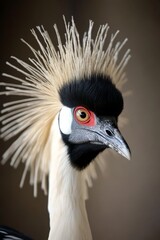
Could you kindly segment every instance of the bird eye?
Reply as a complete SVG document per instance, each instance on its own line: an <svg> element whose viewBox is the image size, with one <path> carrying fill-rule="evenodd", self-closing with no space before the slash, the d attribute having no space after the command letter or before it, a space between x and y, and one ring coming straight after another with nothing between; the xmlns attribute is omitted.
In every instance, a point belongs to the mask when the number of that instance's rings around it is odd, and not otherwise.
<svg viewBox="0 0 160 240"><path fill-rule="evenodd" d="M78 120L82 122L85 122L89 120L90 119L90 115L88 111L84 109L77 109L76 114L77 121Z"/></svg>
<svg viewBox="0 0 160 240"><path fill-rule="evenodd" d="M76 107L74 110L74 117L76 121L80 124L91 126L95 125L95 117L94 113L83 107L79 106L80 107Z"/></svg>

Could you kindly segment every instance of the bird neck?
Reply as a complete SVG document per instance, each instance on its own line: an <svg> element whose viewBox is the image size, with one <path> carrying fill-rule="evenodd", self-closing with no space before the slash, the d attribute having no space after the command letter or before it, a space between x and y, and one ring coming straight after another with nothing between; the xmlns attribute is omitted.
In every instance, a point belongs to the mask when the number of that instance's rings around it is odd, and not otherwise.
<svg viewBox="0 0 160 240"><path fill-rule="evenodd" d="M51 132L51 136L54 134L54 138L51 137L51 160L50 164L49 183L49 194L48 207L50 219L50 227L49 240L60 240L64 239L69 240L91 240L92 238L87 215L86 210L84 195L85 183L83 177L83 173L78 171L71 166L69 161L67 152L67 148L62 141L58 126L57 120L55 120L53 124Z"/></svg>

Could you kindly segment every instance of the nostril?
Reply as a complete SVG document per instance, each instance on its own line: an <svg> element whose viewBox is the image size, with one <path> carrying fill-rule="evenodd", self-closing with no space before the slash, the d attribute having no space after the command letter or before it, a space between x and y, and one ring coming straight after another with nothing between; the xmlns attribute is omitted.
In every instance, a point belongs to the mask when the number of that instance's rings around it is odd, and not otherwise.
<svg viewBox="0 0 160 240"><path fill-rule="evenodd" d="M113 134L110 130L106 130L107 135L111 136L109 137L113 136Z"/></svg>

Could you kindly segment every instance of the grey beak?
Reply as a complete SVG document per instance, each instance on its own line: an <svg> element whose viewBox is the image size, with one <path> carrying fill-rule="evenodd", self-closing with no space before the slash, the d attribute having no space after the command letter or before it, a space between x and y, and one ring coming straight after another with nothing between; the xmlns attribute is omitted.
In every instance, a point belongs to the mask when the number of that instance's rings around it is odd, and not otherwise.
<svg viewBox="0 0 160 240"><path fill-rule="evenodd" d="M131 159L131 152L129 147L127 143L123 137L118 129L119 128L115 129L117 128L114 129L114 134L113 139L110 139L110 143L109 146L112 150L113 149L121 155L129 160Z"/></svg>
<svg viewBox="0 0 160 240"><path fill-rule="evenodd" d="M124 157L128 159L129 161L131 158L131 152L129 147L127 143L123 137L115 123L111 120L102 120L97 124L100 125L100 131L98 135L98 139L97 140L103 144L107 145L110 148L114 150Z"/></svg>

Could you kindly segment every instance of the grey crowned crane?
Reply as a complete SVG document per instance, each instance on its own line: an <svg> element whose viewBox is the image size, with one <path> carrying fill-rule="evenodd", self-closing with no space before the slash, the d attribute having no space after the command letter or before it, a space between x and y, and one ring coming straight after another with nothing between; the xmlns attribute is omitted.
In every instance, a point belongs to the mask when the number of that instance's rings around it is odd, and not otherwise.
<svg viewBox="0 0 160 240"><path fill-rule="evenodd" d="M104 150L109 148L114 150L128 159L130 159L130 150L126 142L122 136L118 128L118 124L119 116L123 109L122 87L126 80L124 69L130 57L128 49L119 62L118 57L119 53L126 41L114 43L116 37L118 32L112 35L106 50L104 46L109 28L107 24L100 27L94 40L92 37L93 21L89 22L89 30L84 35L82 40L80 38L73 19L70 23L66 23L64 18L66 32L65 35L65 44L62 43L57 27L54 25L56 35L58 42L57 50L52 43L47 31L42 27L37 27L37 31L31 30L39 46L39 50L36 50L22 39L22 40L32 51L34 58L30 58L28 63L14 57L19 66L8 63L7 64L18 71L24 77L17 77L6 74L2 74L8 78L13 78L14 82L7 82L1 83L5 89L1 94L20 97L19 99L4 104L4 108L0 119L3 125L1 132L1 137L7 140L17 135L17 138L3 155L2 164L11 158L11 165L17 167L21 161L26 164L20 185L23 186L26 174L30 169L30 183L34 185L34 195L37 195L37 183L41 182L42 189L47 193L47 176L49 183L48 189L49 194L48 201L48 206L50 221L50 225L49 240L91 240L92 236L89 224L85 205L85 201L87 197L87 186L95 175L95 164L101 165L105 160L101 154Z"/></svg>

